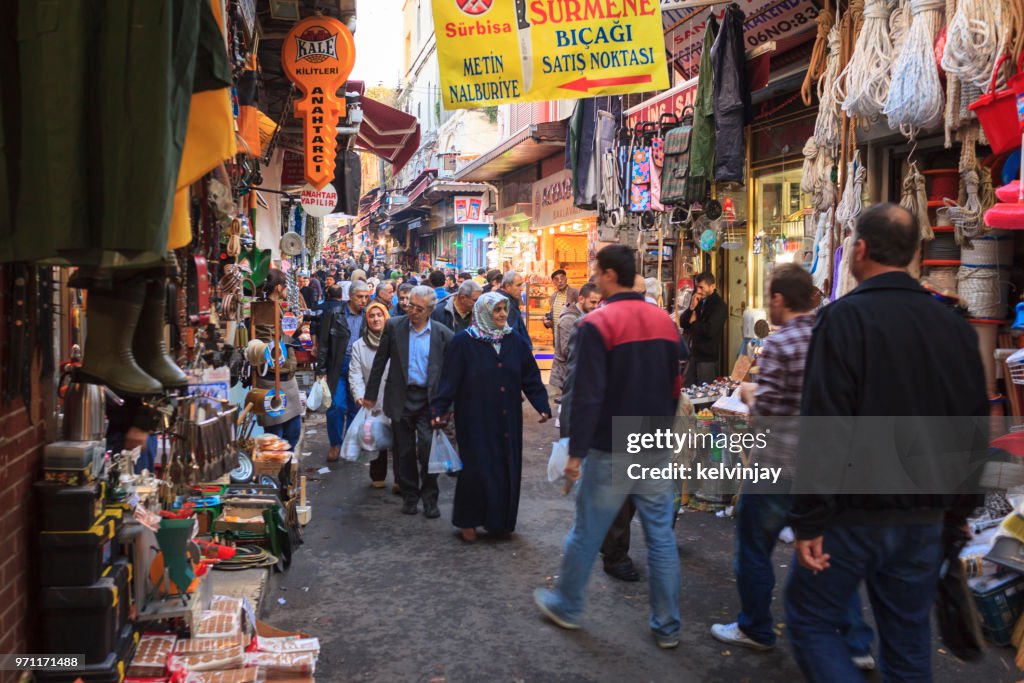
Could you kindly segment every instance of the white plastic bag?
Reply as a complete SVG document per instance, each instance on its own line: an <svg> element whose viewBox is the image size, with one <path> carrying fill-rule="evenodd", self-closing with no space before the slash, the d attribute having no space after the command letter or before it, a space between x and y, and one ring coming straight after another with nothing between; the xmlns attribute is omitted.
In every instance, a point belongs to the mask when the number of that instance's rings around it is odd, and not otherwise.
<svg viewBox="0 0 1024 683"><path fill-rule="evenodd" d="M308 392L306 399L306 408L311 411L316 412L320 412L323 408L323 388L320 381L315 381Z"/></svg>
<svg viewBox="0 0 1024 683"><path fill-rule="evenodd" d="M392 434L390 421L384 414L379 414L368 417L363 424L360 433L360 448L366 451L375 452L392 447Z"/></svg>
<svg viewBox="0 0 1024 683"><path fill-rule="evenodd" d="M360 408L353 419L346 432L343 441L340 454L343 459L353 462L359 461L361 457L361 439L360 437L363 425L369 416L368 411L364 408Z"/></svg>
<svg viewBox="0 0 1024 683"><path fill-rule="evenodd" d="M569 460L569 438L563 438L552 443L552 448L548 464L547 474L549 483L564 483L566 479L564 472Z"/></svg>
<svg viewBox="0 0 1024 683"><path fill-rule="evenodd" d="M325 377L321 377L317 382L321 387L322 400L321 403L322 410L326 412L332 405L333 401L332 393Z"/></svg>
<svg viewBox="0 0 1024 683"><path fill-rule="evenodd" d="M431 448L428 464L428 473L435 474L453 473L461 470L463 465L456 451L442 429L434 429Z"/></svg>

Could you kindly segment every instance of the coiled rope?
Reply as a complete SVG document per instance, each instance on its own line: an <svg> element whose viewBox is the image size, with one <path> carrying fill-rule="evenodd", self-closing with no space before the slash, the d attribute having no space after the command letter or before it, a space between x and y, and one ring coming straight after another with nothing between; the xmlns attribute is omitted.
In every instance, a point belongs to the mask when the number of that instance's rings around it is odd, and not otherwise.
<svg viewBox="0 0 1024 683"><path fill-rule="evenodd" d="M934 235L928 214L928 202L925 179L918 169L916 162L911 162L902 184L902 196L900 204L914 215L919 227L919 235L922 240L933 240Z"/></svg>
<svg viewBox="0 0 1024 683"><path fill-rule="evenodd" d="M832 26L828 33L826 65L818 84L819 107L813 136L805 143L803 154L805 158L801 183L801 188L807 193L812 195L815 210L824 211L835 205L836 189L832 179L832 169L835 163L842 122L842 117L835 91L835 81L839 74L840 35L837 26Z"/></svg>
<svg viewBox="0 0 1024 683"><path fill-rule="evenodd" d="M969 83L979 88L985 88L988 84L995 64L1007 38L1000 30L1003 20L1003 4L1001 0L958 0L958 5L947 26L945 47L941 62L943 70L948 74L954 74L965 84Z"/></svg>
<svg viewBox="0 0 1024 683"><path fill-rule="evenodd" d="M890 128L899 130L909 138L915 138L921 129L936 127L941 122L945 103L944 95L934 54L935 37L942 28L944 20L945 0L911 0L910 4L912 19L905 42L894 67L889 93L883 113L887 115Z"/></svg>
<svg viewBox="0 0 1024 683"><path fill-rule="evenodd" d="M841 102L843 111L850 117L860 116L870 120L876 119L881 113L886 103L890 82L890 69L893 56L893 49L889 27L892 8L888 0L867 0L864 6L862 27L852 56L837 82L837 98Z"/></svg>
<svg viewBox="0 0 1024 683"><path fill-rule="evenodd" d="M843 296L857 285L851 267L854 244L854 233L857 220L862 211L863 186L866 179L866 169L860 162L859 150L855 150L851 162L847 166L846 181L842 198L836 209L836 221L846 232L842 258L839 271L837 296Z"/></svg>

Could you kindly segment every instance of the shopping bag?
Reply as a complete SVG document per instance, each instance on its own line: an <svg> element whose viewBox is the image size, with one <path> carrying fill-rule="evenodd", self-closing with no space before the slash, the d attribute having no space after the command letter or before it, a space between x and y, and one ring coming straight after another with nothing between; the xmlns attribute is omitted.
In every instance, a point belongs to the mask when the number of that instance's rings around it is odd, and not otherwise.
<svg viewBox="0 0 1024 683"><path fill-rule="evenodd" d="M320 381L314 382L309 391L306 398L306 406L308 410L315 412L320 412L323 408L323 388Z"/></svg>
<svg viewBox="0 0 1024 683"><path fill-rule="evenodd" d="M428 473L435 474L453 473L461 470L463 465L456 451L442 429L434 429L428 465Z"/></svg>
<svg viewBox="0 0 1024 683"><path fill-rule="evenodd" d="M552 448L548 464L547 474L549 483L564 483L566 479L564 472L569 460L569 438L563 438L552 443Z"/></svg>
<svg viewBox="0 0 1024 683"><path fill-rule="evenodd" d="M384 414L377 414L370 417L364 421L360 433L360 448L364 450L374 452L392 447L392 434L390 421Z"/></svg>
<svg viewBox="0 0 1024 683"><path fill-rule="evenodd" d="M343 441L340 454L343 459L353 462L359 461L366 458L361 453L362 448L361 443L361 433L363 425L367 420L369 415L365 408L360 408L353 419L346 432Z"/></svg>
<svg viewBox="0 0 1024 683"><path fill-rule="evenodd" d="M322 377L317 382L321 387L322 401L321 403L323 411L329 410L333 402L333 397L326 379Z"/></svg>

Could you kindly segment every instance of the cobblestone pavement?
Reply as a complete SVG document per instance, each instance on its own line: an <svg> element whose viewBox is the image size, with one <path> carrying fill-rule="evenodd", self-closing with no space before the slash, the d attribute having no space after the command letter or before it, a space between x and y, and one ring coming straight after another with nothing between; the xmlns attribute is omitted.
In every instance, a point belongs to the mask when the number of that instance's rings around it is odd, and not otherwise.
<svg viewBox="0 0 1024 683"><path fill-rule="evenodd" d="M658 651L648 633L647 583L624 584L605 576L598 564L592 576L582 631L566 632L544 621L532 605L531 590L549 584L558 570L562 542L572 521L572 502L545 480L546 463L555 430L552 423L537 425L535 413L527 406L522 496L518 530L512 540L460 543L449 522L454 480L441 476L441 520L401 515L399 498L386 489L371 489L366 464L339 463L326 474L316 474L326 458L326 430L320 417L308 423L306 449L312 453L303 463L314 513L290 571L274 576L267 597L265 619L277 627L301 630L320 638L322 647L317 681L456 682L637 681L779 683L801 680L783 634L774 652L757 653L717 643L707 632L712 623L733 620L738 603L731 566L733 521L694 511L682 515L677 526L682 572L682 640L676 651ZM936 681L1015 682L1012 650L993 647L979 665L965 665L944 652L936 643ZM778 581L783 580L792 560L791 546L781 546L775 557ZM647 563L638 521L632 555L645 577ZM782 604L777 596L775 614L781 628Z"/></svg>

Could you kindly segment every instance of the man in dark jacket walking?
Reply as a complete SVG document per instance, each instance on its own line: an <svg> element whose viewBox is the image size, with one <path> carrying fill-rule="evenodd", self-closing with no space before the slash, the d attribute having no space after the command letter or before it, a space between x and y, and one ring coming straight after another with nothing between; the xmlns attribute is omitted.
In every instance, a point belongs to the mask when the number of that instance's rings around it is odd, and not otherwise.
<svg viewBox="0 0 1024 683"><path fill-rule="evenodd" d="M856 227L851 267L859 286L821 312L810 343L803 391L795 489L798 494L791 516L799 564L790 575L786 591L787 632L797 661L809 681L861 681L862 677L848 656L840 631L852 595L864 581L872 602L881 645L880 665L883 680L931 681L930 616L944 554L943 527L960 528L980 498L974 495L953 495L966 481L954 469L987 447L987 420L989 406L975 331L960 317L930 296L906 271L919 247L919 228L913 215L900 206L882 203L863 212Z"/></svg>
<svg viewBox="0 0 1024 683"><path fill-rule="evenodd" d="M446 297L437 303L431 318L443 324L455 333L463 331L471 325L474 305L482 293L482 286L471 279L467 279L460 284L457 292Z"/></svg>
<svg viewBox="0 0 1024 683"><path fill-rule="evenodd" d="M712 273L699 273L695 279L696 289L689 308L682 313L680 323L683 330L689 335L691 342L691 354L684 381L684 386L714 381L719 375L719 365L723 342L724 330L728 315L726 304L716 290L716 281Z"/></svg>
<svg viewBox="0 0 1024 683"><path fill-rule="evenodd" d="M532 351L533 345L521 309L521 297L524 284L524 277L515 271L509 271L504 274L501 283L501 287L497 290L509 300L509 312L507 324L524 338Z"/></svg>
<svg viewBox="0 0 1024 683"><path fill-rule="evenodd" d="M679 613L680 569L672 523L674 512L674 485L672 480L630 481L626 468L633 462L656 468L669 465L669 452L629 456L613 453L612 423L615 416L639 415L665 417L674 415L680 382L679 371L680 346L677 328L665 312L646 303L642 294L631 292L636 272L635 255L626 245L612 244L599 251L594 271L605 305L582 318L577 331L576 373L587 382L575 382L572 393L569 458L565 473L571 482L581 478L576 500L575 522L567 538L560 576L554 589L537 589L534 594L535 605L553 622L566 629L580 629L586 584L605 535L627 496L632 499L643 521L648 548L652 616L649 623L659 648L677 647L681 622Z"/></svg>

